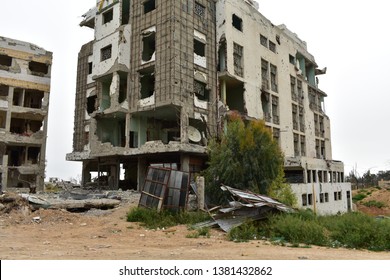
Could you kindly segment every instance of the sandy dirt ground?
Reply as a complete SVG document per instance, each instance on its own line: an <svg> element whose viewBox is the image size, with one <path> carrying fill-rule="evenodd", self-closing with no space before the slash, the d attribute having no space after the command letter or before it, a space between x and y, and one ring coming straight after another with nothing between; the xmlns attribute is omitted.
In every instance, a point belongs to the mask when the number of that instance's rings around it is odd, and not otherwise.
<svg viewBox="0 0 390 280"><path fill-rule="evenodd" d="M325 248L321 247L301 248L286 247L274 245L267 241L253 241L245 243L235 243L227 240L225 234L220 230L212 229L210 238L188 238L189 231L184 225L164 230L147 230L136 223L130 223L126 221L126 214L130 208L137 205L138 200L136 196L132 199L124 200L117 208L110 210L91 210L85 213L71 213L64 210L39 210L32 213L23 207L0 216L0 259L5 260L147 260L194 260L198 259L207 260L240 260L244 259L257 260L302 260L390 260L390 252L374 252L358 250Z"/></svg>

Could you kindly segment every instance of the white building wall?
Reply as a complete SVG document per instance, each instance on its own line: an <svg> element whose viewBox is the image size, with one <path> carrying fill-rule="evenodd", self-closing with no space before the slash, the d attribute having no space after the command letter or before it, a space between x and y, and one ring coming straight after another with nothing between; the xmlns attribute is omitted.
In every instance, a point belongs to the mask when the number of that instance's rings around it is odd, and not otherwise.
<svg viewBox="0 0 390 280"><path fill-rule="evenodd" d="M296 196L298 201L297 202L299 208L310 209L314 212L323 215L333 215L350 211L352 211L351 187L349 183L313 183L311 184L292 184L292 189ZM308 195L311 194L312 198L311 205L303 205L303 201L302 196ZM328 194L328 201L325 201L325 194ZM339 199L339 192L341 192L341 199ZM322 193L323 197L322 202L320 196ZM337 197L335 200L335 196Z"/></svg>

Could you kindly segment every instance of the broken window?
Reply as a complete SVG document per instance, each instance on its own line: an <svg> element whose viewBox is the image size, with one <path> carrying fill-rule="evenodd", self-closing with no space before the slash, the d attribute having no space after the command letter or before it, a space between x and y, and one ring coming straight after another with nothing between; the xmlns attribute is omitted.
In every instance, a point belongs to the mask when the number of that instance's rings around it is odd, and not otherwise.
<svg viewBox="0 0 390 280"><path fill-rule="evenodd" d="M296 62L295 57L293 55L289 55L289 61L291 64L295 66Z"/></svg>
<svg viewBox="0 0 390 280"><path fill-rule="evenodd" d="M97 96L95 95L96 96L91 96L87 98L87 113L90 114L91 114L97 110Z"/></svg>
<svg viewBox="0 0 390 280"><path fill-rule="evenodd" d="M284 171L286 180L289 183L304 183L304 175L303 170L286 170Z"/></svg>
<svg viewBox="0 0 390 280"><path fill-rule="evenodd" d="M304 111L304 107L300 105L299 106L299 127L301 132L305 132L305 128Z"/></svg>
<svg viewBox="0 0 390 280"><path fill-rule="evenodd" d="M300 149L301 153L301 156L305 156L306 154L306 141L305 137L306 136L300 135L300 139L301 151Z"/></svg>
<svg viewBox="0 0 390 280"><path fill-rule="evenodd" d="M227 84L226 95L226 103L230 110L234 110L238 111L242 113L245 113L244 89L244 84L240 82L236 82L238 83Z"/></svg>
<svg viewBox="0 0 390 280"><path fill-rule="evenodd" d="M91 62L89 62L88 65L88 73L89 75L92 74L93 67L93 63Z"/></svg>
<svg viewBox="0 0 390 280"><path fill-rule="evenodd" d="M121 24L124 25L125 25L129 23L130 13L130 0L123 0L122 3L122 17Z"/></svg>
<svg viewBox="0 0 390 280"><path fill-rule="evenodd" d="M298 130L298 109L297 105L293 104L292 107L292 114L293 128L294 130Z"/></svg>
<svg viewBox="0 0 390 280"><path fill-rule="evenodd" d="M205 68L207 67L205 49L206 44L194 38L194 63Z"/></svg>
<svg viewBox="0 0 390 280"><path fill-rule="evenodd" d="M26 136L31 136L32 134L40 131L43 125L43 122L41 121L28 120L17 118L12 118L11 121L10 128L10 132L13 133Z"/></svg>
<svg viewBox="0 0 390 280"><path fill-rule="evenodd" d="M307 206L308 205L307 200L307 194L302 194L302 206Z"/></svg>
<svg viewBox="0 0 390 280"><path fill-rule="evenodd" d="M234 44L234 51L233 55L234 59L234 69L235 75L242 77L243 77L243 47L235 43Z"/></svg>
<svg viewBox="0 0 390 280"><path fill-rule="evenodd" d="M28 108L41 109L42 107L42 102L44 97L44 93L43 91L35 90L25 90L24 103L24 107Z"/></svg>
<svg viewBox="0 0 390 280"><path fill-rule="evenodd" d="M264 120L267 122L271 122L272 118L271 116L270 101L270 94L265 92L262 92L261 96L261 100L264 117Z"/></svg>
<svg viewBox="0 0 390 280"><path fill-rule="evenodd" d="M153 60L156 50L156 36L155 28L153 27L142 33L142 42L143 46L142 53L142 62L145 63Z"/></svg>
<svg viewBox="0 0 390 280"><path fill-rule="evenodd" d="M136 131L130 131L130 137L129 142L130 140L129 147L132 148L138 148L138 132Z"/></svg>
<svg viewBox="0 0 390 280"><path fill-rule="evenodd" d="M48 74L48 69L49 69L48 65L47 65L43 63L32 61L30 61L29 64L29 69L32 73L34 75L42 76Z"/></svg>
<svg viewBox="0 0 390 280"><path fill-rule="evenodd" d="M113 20L113 9L111 9L103 13L102 17L103 21L102 23L104 24L108 23Z"/></svg>
<svg viewBox="0 0 390 280"><path fill-rule="evenodd" d="M329 202L329 193L325 193L325 202Z"/></svg>
<svg viewBox="0 0 390 280"><path fill-rule="evenodd" d="M8 71L8 67L11 67L12 65L12 57L11 57L7 55L0 55L0 66L4 66Z"/></svg>
<svg viewBox="0 0 390 280"><path fill-rule="evenodd" d="M264 45L262 46L267 47L268 41L267 37L266 37L262 35L260 35L260 41L261 45Z"/></svg>
<svg viewBox="0 0 390 280"><path fill-rule="evenodd" d="M316 151L316 156L317 158L321 158L320 149L320 141L318 139L314 142L316 143L315 147Z"/></svg>
<svg viewBox="0 0 390 280"><path fill-rule="evenodd" d="M325 141L321 141L321 158L325 159Z"/></svg>
<svg viewBox="0 0 390 280"><path fill-rule="evenodd" d="M276 53L276 44L274 42L270 41L269 42L269 48L272 52Z"/></svg>
<svg viewBox="0 0 390 280"><path fill-rule="evenodd" d="M196 80L194 80L194 92L198 99L205 101L209 101L209 92L206 87L206 84L203 83Z"/></svg>
<svg viewBox="0 0 390 280"><path fill-rule="evenodd" d="M308 194L308 205L313 205L313 194Z"/></svg>
<svg viewBox="0 0 390 280"><path fill-rule="evenodd" d="M0 85L0 100L0 107L8 107L8 101L9 86L4 85ZM3 103L1 103L1 102L5 102ZM6 103L7 105L5 105Z"/></svg>
<svg viewBox="0 0 390 280"><path fill-rule="evenodd" d="M112 54L112 45L109 45L101 49L101 61L104 61L111 58Z"/></svg>
<svg viewBox="0 0 390 280"><path fill-rule="evenodd" d="M233 27L240 31L243 31L243 23L241 18L234 14L232 16L232 23Z"/></svg>
<svg viewBox="0 0 390 280"><path fill-rule="evenodd" d="M199 3L195 1L194 9L194 13L200 17L204 18L205 16L205 7Z"/></svg>
<svg viewBox="0 0 390 280"><path fill-rule="evenodd" d="M274 65L270 64L270 70L271 84L271 88L274 92L278 92L278 88L277 75L277 67Z"/></svg>
<svg viewBox="0 0 390 280"><path fill-rule="evenodd" d="M40 147L28 147L28 151L27 156L28 163L33 164L37 164L39 163Z"/></svg>
<svg viewBox="0 0 390 280"><path fill-rule="evenodd" d="M126 143L125 124L126 122L124 114L114 114L114 115L101 118L97 118L97 129L96 129L99 141L103 143L109 143L115 147L125 147Z"/></svg>
<svg viewBox="0 0 390 280"><path fill-rule="evenodd" d="M278 125L280 124L279 115L279 98L275 96L272 96L272 115L273 123Z"/></svg>
<svg viewBox="0 0 390 280"><path fill-rule="evenodd" d="M0 127L1 129L5 129L6 128L6 124L7 112L5 111L0 111ZM2 159L1 155L0 157L0 161Z"/></svg>
<svg viewBox="0 0 390 280"><path fill-rule="evenodd" d="M322 193L321 192L319 197L320 199L320 203L324 203L325 202L324 199L324 194Z"/></svg>
<svg viewBox="0 0 390 280"><path fill-rule="evenodd" d="M298 96L296 90L296 78L290 75L290 83L291 93L291 97L293 101L298 102Z"/></svg>
<svg viewBox="0 0 390 280"><path fill-rule="evenodd" d="M143 99L150 97L154 95L155 87L155 77L154 72L150 72L152 73L142 73L140 74L141 94L140 98Z"/></svg>
<svg viewBox="0 0 390 280"><path fill-rule="evenodd" d="M299 135L294 133L293 135L294 141L294 153L295 157L298 157L300 155L299 150Z"/></svg>
<svg viewBox="0 0 390 280"><path fill-rule="evenodd" d="M6 152L9 158L8 161L8 165L17 167L20 166L25 163L25 159L26 149L25 147L17 146L8 146L7 148L7 152Z"/></svg>
<svg viewBox="0 0 390 280"><path fill-rule="evenodd" d="M24 94L24 90L20 88L14 88L13 101L13 105L16 106L23 106L24 102L23 101Z"/></svg>
<svg viewBox="0 0 390 280"><path fill-rule="evenodd" d="M268 66L268 62L266 60L262 59L261 60L261 67L262 85L262 90L269 90L269 81Z"/></svg>
<svg viewBox="0 0 390 280"><path fill-rule="evenodd" d="M143 3L144 10L144 14L148 13L154 10L155 10L156 7L155 2L157 1L153 0L148 0Z"/></svg>

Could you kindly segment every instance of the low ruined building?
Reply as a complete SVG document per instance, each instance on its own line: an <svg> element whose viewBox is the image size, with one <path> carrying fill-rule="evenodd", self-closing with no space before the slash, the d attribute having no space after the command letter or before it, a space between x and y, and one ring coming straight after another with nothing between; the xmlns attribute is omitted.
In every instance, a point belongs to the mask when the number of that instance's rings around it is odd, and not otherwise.
<svg viewBox="0 0 390 280"><path fill-rule="evenodd" d="M326 67L319 68L312 54L308 53L307 44L284 25L275 25L260 13L258 2L250 0L193 0L189 1L165 0L148 1L142 0L97 1L95 6L85 14L81 26L94 29L94 39L82 47L79 52L73 151L67 155L67 160L83 162L82 179L84 185L106 186L113 189L142 189L147 168L154 164L164 164L193 175L203 169L207 160L206 146L208 139L222 133L227 115L233 111L248 119L264 119L285 155L285 170L287 181L291 183L301 207L328 214L351 211L351 185L344 181L344 163L332 159L330 125L330 119L326 114L324 105L327 94L318 87L319 76L326 74Z"/></svg>
<svg viewBox="0 0 390 280"><path fill-rule="evenodd" d="M45 165L45 156L50 88L52 53L30 43L7 38L0 37L0 180L3 190L10 188L18 188L43 189Z"/></svg>

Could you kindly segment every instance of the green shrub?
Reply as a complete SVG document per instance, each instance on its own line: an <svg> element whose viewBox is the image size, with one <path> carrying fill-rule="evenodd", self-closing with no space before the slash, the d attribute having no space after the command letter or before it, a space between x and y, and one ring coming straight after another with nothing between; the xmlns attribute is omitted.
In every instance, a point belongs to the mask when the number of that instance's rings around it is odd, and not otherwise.
<svg viewBox="0 0 390 280"><path fill-rule="evenodd" d="M386 221L380 222L369 216L359 213L347 213L340 216L321 217L320 221L327 229L332 243L351 248L377 250L390 250L390 221Z"/></svg>
<svg viewBox="0 0 390 280"><path fill-rule="evenodd" d="M358 193L358 194L352 197L353 202L356 202L362 200L367 197L366 195L362 193Z"/></svg>
<svg viewBox="0 0 390 280"><path fill-rule="evenodd" d="M382 208L386 206L386 204L382 202L373 200L372 200L365 202L362 204L368 207L373 207Z"/></svg>
<svg viewBox="0 0 390 280"><path fill-rule="evenodd" d="M210 236L210 229L206 227L205 227L197 229L195 232L190 233L187 235L185 236L188 238L199 238L201 236L209 238Z"/></svg>
<svg viewBox="0 0 390 280"><path fill-rule="evenodd" d="M239 242L248 242L249 240L253 240L260 239L262 235L261 227L258 226L258 223L247 221L241 225L232 229L228 234L228 238L230 241Z"/></svg>
<svg viewBox="0 0 390 280"><path fill-rule="evenodd" d="M300 243L318 245L322 246L327 244L328 242L327 238L325 234L326 231L324 227L318 223L317 218L312 214L306 211L303 211L296 214L286 214L273 217L270 221L270 233L271 237L283 237L287 242L294 243Z"/></svg>

